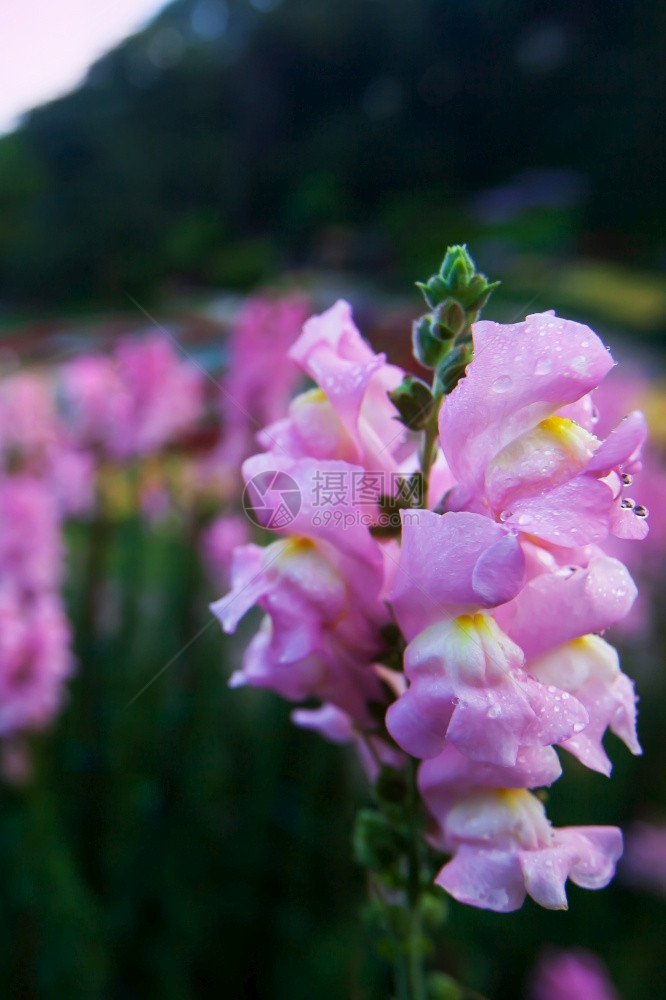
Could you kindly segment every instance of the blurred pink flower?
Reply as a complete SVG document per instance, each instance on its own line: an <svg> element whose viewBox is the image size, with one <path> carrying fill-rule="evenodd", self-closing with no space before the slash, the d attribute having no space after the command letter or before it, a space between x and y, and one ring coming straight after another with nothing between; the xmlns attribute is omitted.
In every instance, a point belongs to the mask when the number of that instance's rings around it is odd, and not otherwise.
<svg viewBox="0 0 666 1000"><path fill-rule="evenodd" d="M530 1000L619 1000L619 996L609 977L606 967L596 955L584 949L561 950L549 948L542 955L531 977Z"/></svg>
<svg viewBox="0 0 666 1000"><path fill-rule="evenodd" d="M63 561L64 556L59 514L48 484L31 475L0 476L0 579L8 578L16 585L30 593L58 588L62 582L64 566Z"/></svg>
<svg viewBox="0 0 666 1000"><path fill-rule="evenodd" d="M203 556L214 581L223 587L229 584L230 572L234 550L239 547L247 544L250 539L250 524L246 517L239 514L222 514L211 523L203 534L201 543Z"/></svg>
<svg viewBox="0 0 666 1000"><path fill-rule="evenodd" d="M627 829L625 835L626 847L620 871L624 881L644 890L656 892L666 897L666 826L637 821Z"/></svg>
<svg viewBox="0 0 666 1000"><path fill-rule="evenodd" d="M189 361L179 356L167 338L159 333L140 337L126 337L118 343L112 356L94 355L81 357L62 367L61 377L67 414L72 433L78 443L116 458L126 458L145 455L158 450L192 428L202 415L204 396L203 373Z"/></svg>
<svg viewBox="0 0 666 1000"><path fill-rule="evenodd" d="M72 672L73 664L70 648L70 630L59 596L53 593L45 592L30 596L20 592L10 579L3 578L0 584L0 738L10 737L25 730L41 729L50 723L60 708L64 694L64 683Z"/></svg>
<svg viewBox="0 0 666 1000"><path fill-rule="evenodd" d="M288 352L298 334L307 315L308 301L300 294L291 294L278 298L256 296L248 299L240 310L229 336L229 362L220 397L220 404L223 417L223 438L216 461L235 469L252 452L256 433L282 416L300 379L299 371L288 359Z"/></svg>

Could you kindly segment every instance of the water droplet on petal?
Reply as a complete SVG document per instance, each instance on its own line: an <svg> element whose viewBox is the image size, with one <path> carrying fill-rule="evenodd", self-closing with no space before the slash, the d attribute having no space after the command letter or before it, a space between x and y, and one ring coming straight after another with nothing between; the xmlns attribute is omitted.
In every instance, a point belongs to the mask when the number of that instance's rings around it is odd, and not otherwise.
<svg viewBox="0 0 666 1000"><path fill-rule="evenodd" d="M578 733L582 732L585 728L585 723L581 722L576 722L573 726L573 731L574 733Z"/></svg>
<svg viewBox="0 0 666 1000"><path fill-rule="evenodd" d="M513 383L512 378L508 375L500 375L493 381L492 386L493 391L497 393L505 393L512 387Z"/></svg>
<svg viewBox="0 0 666 1000"><path fill-rule="evenodd" d="M546 356L544 356L538 360L535 367L535 373L538 375L545 375L549 373L552 368L552 364L551 360Z"/></svg>

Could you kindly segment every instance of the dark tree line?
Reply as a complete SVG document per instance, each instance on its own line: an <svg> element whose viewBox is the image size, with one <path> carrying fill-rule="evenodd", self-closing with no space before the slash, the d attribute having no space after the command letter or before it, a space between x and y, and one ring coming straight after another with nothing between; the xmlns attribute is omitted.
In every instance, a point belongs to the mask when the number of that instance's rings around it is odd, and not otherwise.
<svg viewBox="0 0 666 1000"><path fill-rule="evenodd" d="M599 0L564 0L554 8L532 0L255 0L176 0L146 29L100 60L77 91L30 114L19 131L0 140L0 299L45 302L116 297L149 289L169 277L242 286L289 263L311 261L322 232L335 226L361 231L389 245L401 226L428 232L471 193L529 168L562 167L577 169L589 184L583 228L596 252L646 261L658 251L664 210L663 168L664 130L660 125L664 75L660 49L666 13L657 2L610 5ZM381 252L362 259L370 267L387 262Z"/></svg>

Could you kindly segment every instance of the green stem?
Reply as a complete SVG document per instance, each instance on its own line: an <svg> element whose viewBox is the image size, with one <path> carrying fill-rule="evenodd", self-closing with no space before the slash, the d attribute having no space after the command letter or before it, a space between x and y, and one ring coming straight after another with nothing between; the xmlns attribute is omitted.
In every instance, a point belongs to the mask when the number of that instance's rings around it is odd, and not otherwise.
<svg viewBox="0 0 666 1000"><path fill-rule="evenodd" d="M442 388L436 375L432 387L433 397L435 404L430 418L425 428L419 454L422 479L422 507L427 508L428 489L431 470L435 460L436 452L435 446L438 438L438 416L443 396Z"/></svg>
<svg viewBox="0 0 666 1000"><path fill-rule="evenodd" d="M419 800L416 778L417 762L412 759L409 766L409 794L407 806L408 834L408 843L406 852L407 872L407 884L405 890L405 905L408 915L408 925L406 935L395 950L394 972L397 1000L426 1000L427 997L423 959L421 914L421 831Z"/></svg>

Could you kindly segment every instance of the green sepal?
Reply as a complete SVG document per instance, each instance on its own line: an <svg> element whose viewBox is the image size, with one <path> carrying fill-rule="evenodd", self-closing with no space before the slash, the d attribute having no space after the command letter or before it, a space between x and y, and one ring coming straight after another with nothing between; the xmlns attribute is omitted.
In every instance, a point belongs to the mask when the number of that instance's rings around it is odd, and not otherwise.
<svg viewBox="0 0 666 1000"><path fill-rule="evenodd" d="M431 390L425 382L411 375L407 375L399 386L388 394L391 401L398 411L402 423L411 430L422 430L426 425L431 415L434 404Z"/></svg>
<svg viewBox="0 0 666 1000"><path fill-rule="evenodd" d="M427 314L414 321L412 336L413 352L418 361L425 367L433 369L437 367L449 351L452 334L448 338L448 342L441 337L434 316L431 314Z"/></svg>
<svg viewBox="0 0 666 1000"><path fill-rule="evenodd" d="M449 340L459 336L463 333L468 323L468 318L465 309L456 298L448 297L436 307L433 313L433 334L443 340Z"/></svg>
<svg viewBox="0 0 666 1000"><path fill-rule="evenodd" d="M457 346L437 369L436 374L438 382L444 395L449 394L456 386L464 374L473 357L473 348L470 341Z"/></svg>

